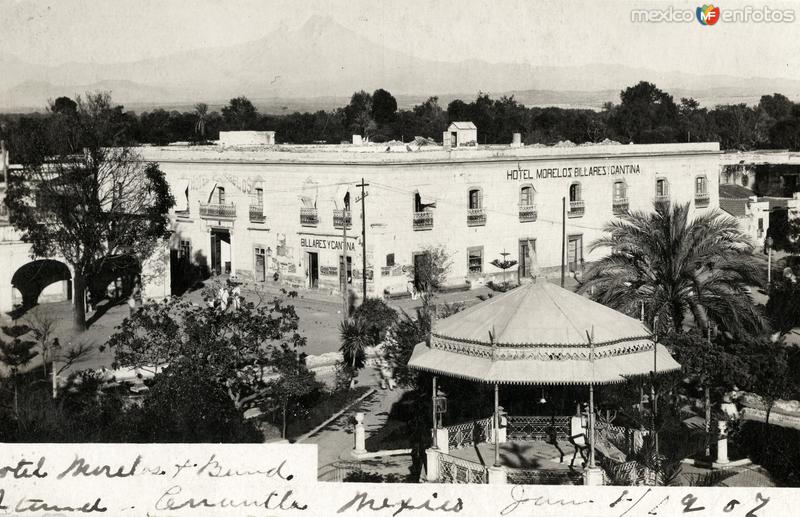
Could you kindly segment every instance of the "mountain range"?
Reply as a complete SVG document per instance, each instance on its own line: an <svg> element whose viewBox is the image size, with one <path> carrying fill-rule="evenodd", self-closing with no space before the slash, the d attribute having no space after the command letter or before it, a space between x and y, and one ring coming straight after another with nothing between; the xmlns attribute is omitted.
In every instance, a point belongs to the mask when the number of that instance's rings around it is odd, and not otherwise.
<svg viewBox="0 0 800 517"><path fill-rule="evenodd" d="M191 50L160 57L126 63L66 63L56 66L34 64L12 55L0 53L0 109L7 111L42 109L48 100L63 95L71 96L87 91L110 90L115 101L135 110L163 107L191 106L194 102L223 105L230 97L244 95L268 112L311 109L327 109L345 104L353 91L385 88L397 96L400 106L411 105L437 94L442 102L458 98L470 101L480 90L495 96L512 93L525 105L553 105L599 109L605 101L618 101L619 91L641 80L651 81L677 98L691 95L707 105L732 102L756 103L761 95L779 92L795 100L800 99L800 81L784 78L742 77L723 75L700 75L608 64L594 64L586 66L538 66L522 63L490 63L469 58L456 62L440 61L434 56L423 58L382 46L344 27L328 17L314 16L298 29L280 29L261 39L232 46Z"/></svg>

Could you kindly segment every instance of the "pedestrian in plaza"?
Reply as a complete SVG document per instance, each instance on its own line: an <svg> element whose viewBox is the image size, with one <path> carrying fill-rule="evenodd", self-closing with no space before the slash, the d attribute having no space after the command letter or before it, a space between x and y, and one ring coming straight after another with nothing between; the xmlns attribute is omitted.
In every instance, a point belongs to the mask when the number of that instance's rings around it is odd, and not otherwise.
<svg viewBox="0 0 800 517"><path fill-rule="evenodd" d="M238 284L233 288L231 295L232 295L232 302L234 310L239 310L241 306L241 290Z"/></svg>
<svg viewBox="0 0 800 517"><path fill-rule="evenodd" d="M221 286L219 291L220 307L222 311L227 310L230 294L228 290L225 286Z"/></svg>

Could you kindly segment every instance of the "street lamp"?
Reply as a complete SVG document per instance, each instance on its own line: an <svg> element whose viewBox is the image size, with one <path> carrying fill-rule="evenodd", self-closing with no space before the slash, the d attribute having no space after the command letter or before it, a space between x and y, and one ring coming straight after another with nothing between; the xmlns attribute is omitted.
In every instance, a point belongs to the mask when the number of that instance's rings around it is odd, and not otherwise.
<svg viewBox="0 0 800 517"><path fill-rule="evenodd" d="M772 237L768 236L766 240L767 245L768 249L768 267L767 276L768 284L772 283L771 282L771 256L773 244L774 242Z"/></svg>

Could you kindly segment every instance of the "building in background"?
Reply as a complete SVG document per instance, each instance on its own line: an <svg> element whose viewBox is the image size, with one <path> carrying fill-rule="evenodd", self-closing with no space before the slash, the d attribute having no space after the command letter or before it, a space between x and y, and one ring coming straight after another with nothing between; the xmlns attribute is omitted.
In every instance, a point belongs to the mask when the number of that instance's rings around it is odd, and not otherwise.
<svg viewBox="0 0 800 517"><path fill-rule="evenodd" d="M562 261L562 199L566 207L564 257L569 274L579 274L601 251L590 252L589 244L601 236L603 225L627 210L651 210L656 199L690 204L693 211L718 208L719 148L717 143L635 145L589 145L556 147L507 145L450 147L408 144L142 147L140 151L144 160L158 162L168 178L177 201L171 246L173 261L189 262L249 282L277 282L293 286L339 291L344 281L358 292L365 274L370 297L406 293L417 280L415 271L430 247L443 247L452 262L446 283L451 287L468 288L503 279L503 271L490 264L504 253L518 264L506 272L509 278L527 279L531 247L544 274L559 275ZM364 207L367 245L362 247L360 181L368 184ZM365 248L367 267L361 266Z"/></svg>

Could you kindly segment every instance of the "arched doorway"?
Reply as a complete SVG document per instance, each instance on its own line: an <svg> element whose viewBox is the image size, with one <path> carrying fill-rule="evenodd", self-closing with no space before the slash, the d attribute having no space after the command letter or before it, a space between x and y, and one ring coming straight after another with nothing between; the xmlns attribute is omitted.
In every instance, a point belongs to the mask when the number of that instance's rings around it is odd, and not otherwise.
<svg viewBox="0 0 800 517"><path fill-rule="evenodd" d="M11 281L12 286L20 294L19 299L14 300L15 304L20 303L24 309L31 307L42 301L63 301L72 299L72 293L71 274L69 269L64 263L50 259L40 259L28 263L20 267L13 275Z"/></svg>

